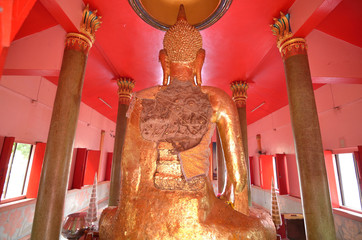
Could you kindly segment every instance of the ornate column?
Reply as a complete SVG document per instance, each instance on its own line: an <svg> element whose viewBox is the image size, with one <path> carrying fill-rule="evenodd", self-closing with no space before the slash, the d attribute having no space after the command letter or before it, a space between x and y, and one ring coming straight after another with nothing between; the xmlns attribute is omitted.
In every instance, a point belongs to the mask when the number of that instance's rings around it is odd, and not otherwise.
<svg viewBox="0 0 362 240"><path fill-rule="evenodd" d="M291 119L294 138L301 191L303 211L307 237L309 240L318 239L336 239L327 177L322 143L318 118L309 66L306 41L302 38L293 38L289 25L289 14L285 15L281 14L281 19L275 19L275 24L271 26L273 32L277 37L277 45L279 49L284 63Z"/></svg>
<svg viewBox="0 0 362 240"><path fill-rule="evenodd" d="M128 78L121 78L117 80L118 88L119 86L118 92L119 100L117 118L116 130L114 148L113 154L111 176L110 189L109 202L109 206L118 206L119 197L120 193L121 181L121 163L123 147L125 138L125 134L127 126L127 121L126 114L130 101L132 91L135 83L132 79Z"/></svg>
<svg viewBox="0 0 362 240"><path fill-rule="evenodd" d="M88 53L94 41L95 36L95 32L100 26L100 17L96 17L96 12L89 11L88 6L84 9L80 33L68 33L66 38L65 47L55 100L52 115L45 154L43 165L32 230L31 240L52 239L59 239L60 232L63 216L64 203L69 175L72 150L79 112L84 75Z"/></svg>
<svg viewBox="0 0 362 240"><path fill-rule="evenodd" d="M248 85L246 81L233 81L231 84L231 89L233 93L233 99L236 104L238 112L239 119L241 131L242 133L242 141L244 152L245 160L247 168L248 174L247 181L247 185L248 205L251 206L252 204L251 198L250 169L249 162L248 147L247 128L246 109L246 105L247 93Z"/></svg>

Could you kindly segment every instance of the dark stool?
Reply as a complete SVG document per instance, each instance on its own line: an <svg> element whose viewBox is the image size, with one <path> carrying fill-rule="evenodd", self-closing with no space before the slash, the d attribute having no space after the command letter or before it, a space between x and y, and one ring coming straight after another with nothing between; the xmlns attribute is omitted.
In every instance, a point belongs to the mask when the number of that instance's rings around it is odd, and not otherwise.
<svg viewBox="0 0 362 240"><path fill-rule="evenodd" d="M293 240L306 240L305 230L304 225L304 219L302 214L284 214L285 221L286 225L286 234L288 239Z"/></svg>

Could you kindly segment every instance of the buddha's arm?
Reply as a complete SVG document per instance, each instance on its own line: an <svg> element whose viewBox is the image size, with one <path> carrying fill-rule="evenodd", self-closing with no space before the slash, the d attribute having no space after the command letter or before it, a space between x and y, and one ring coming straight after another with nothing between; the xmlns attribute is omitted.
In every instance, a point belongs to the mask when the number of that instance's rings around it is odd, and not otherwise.
<svg viewBox="0 0 362 240"><path fill-rule="evenodd" d="M215 121L217 124L223 148L228 175L228 183L234 185L235 197L242 192L246 185L247 181L247 171L243 151L241 133L237 110L235 105L231 98L226 93L221 90L213 88L208 88L209 92L210 100L215 112Z"/></svg>
<svg viewBox="0 0 362 240"><path fill-rule="evenodd" d="M229 107L224 108L226 109L221 110L217 124L223 148L228 175L230 179L232 184L234 185L235 193L240 193L244 188L246 184L246 178L247 180L245 161L243 153L241 134L239 123L236 118L237 114L236 110Z"/></svg>

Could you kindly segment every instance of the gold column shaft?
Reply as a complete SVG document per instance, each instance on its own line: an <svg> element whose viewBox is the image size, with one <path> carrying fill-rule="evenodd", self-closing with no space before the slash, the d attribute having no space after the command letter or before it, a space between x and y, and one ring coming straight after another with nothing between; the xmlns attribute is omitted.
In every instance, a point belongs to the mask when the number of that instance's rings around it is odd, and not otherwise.
<svg viewBox="0 0 362 240"><path fill-rule="evenodd" d="M110 187L109 202L109 206L118 206L118 202L120 197L121 179L121 167L123 147L125 139L125 135L127 127L127 119L126 114L128 110L131 93L134 86L134 80L126 78L122 78L117 80L119 88L118 90L119 100L117 116L116 132L115 137L114 148L112 162L111 176Z"/></svg>
<svg viewBox="0 0 362 240"><path fill-rule="evenodd" d="M52 239L59 239L61 226L63 218L64 203L67 189L74 138L78 119L80 103L86 64L89 50L93 42L89 35L84 31L80 33L69 33L65 43L65 47L54 104L44 159L39 187L31 235L31 240ZM87 5L83 13L90 11ZM99 25L97 20L91 23ZM94 13L89 16L94 17Z"/></svg>
<svg viewBox="0 0 362 240"><path fill-rule="evenodd" d="M279 40L278 45L283 59L286 78L290 112L293 131L301 191L303 210L307 239L312 240L327 239L331 240L336 239L336 236L332 211L327 175L325 165L324 154L317 111L309 65L305 40L301 38L291 38L291 33L280 23L287 22L289 26L289 20L282 14L283 21L279 21L274 26L274 34L282 28L282 32L289 34L285 37L277 35Z"/></svg>

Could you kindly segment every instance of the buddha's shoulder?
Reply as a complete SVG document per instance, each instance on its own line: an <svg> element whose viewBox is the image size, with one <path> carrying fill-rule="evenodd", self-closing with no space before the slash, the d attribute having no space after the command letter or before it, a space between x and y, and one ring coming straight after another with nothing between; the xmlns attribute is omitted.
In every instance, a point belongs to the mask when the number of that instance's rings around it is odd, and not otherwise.
<svg viewBox="0 0 362 240"><path fill-rule="evenodd" d="M162 86L158 85L145 89L141 90L135 93L136 97L142 99L153 99L158 92L162 89Z"/></svg>
<svg viewBox="0 0 362 240"><path fill-rule="evenodd" d="M219 88L210 86L201 86L201 91L209 96L210 100L216 98L220 101L223 102L227 102L232 101L230 96L223 90ZM154 99L158 92L164 88L164 86L163 86L157 85L159 86L155 86L136 92L135 94L138 99Z"/></svg>
<svg viewBox="0 0 362 240"><path fill-rule="evenodd" d="M229 94L228 94L223 90L219 88L210 86L202 86L201 88L202 92L203 92L209 95L210 98L219 98L220 100L229 101L231 100L231 98Z"/></svg>

